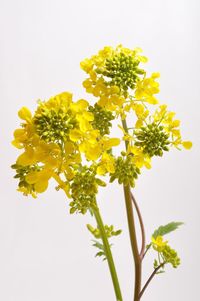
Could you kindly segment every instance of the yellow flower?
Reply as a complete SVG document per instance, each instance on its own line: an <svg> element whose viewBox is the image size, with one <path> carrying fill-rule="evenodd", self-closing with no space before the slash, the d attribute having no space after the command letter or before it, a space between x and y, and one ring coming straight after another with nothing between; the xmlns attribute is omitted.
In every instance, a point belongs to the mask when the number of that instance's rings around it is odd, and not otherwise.
<svg viewBox="0 0 200 301"><path fill-rule="evenodd" d="M80 63L80 67L86 72L89 73L92 69L94 64L92 60L90 59L86 59Z"/></svg>
<svg viewBox="0 0 200 301"><path fill-rule="evenodd" d="M28 121L26 122L31 122L32 118L32 115L29 109L25 107L23 107L19 110L18 115L22 120Z"/></svg>
<svg viewBox="0 0 200 301"><path fill-rule="evenodd" d="M34 189L36 193L41 193L45 191L48 187L48 182L49 180L52 176L52 171L47 169L44 169L40 171L33 171L28 174L25 179L28 184L32 184L34 185Z"/></svg>
<svg viewBox="0 0 200 301"><path fill-rule="evenodd" d="M158 93L159 93L159 83L155 81L159 76L159 74L157 73L153 73L150 78L145 78L141 80L138 80L136 84L135 97L138 100L144 101L150 104L157 104L158 102L158 100L153 96Z"/></svg>
<svg viewBox="0 0 200 301"><path fill-rule="evenodd" d="M96 161L103 153L105 151L109 150L113 147L119 145L120 141L120 139L116 138L110 138L103 136L105 137L99 138L101 140L97 141L98 140L94 141L84 141L81 143L79 148L82 153L83 151L85 155L87 159L88 160Z"/></svg>
<svg viewBox="0 0 200 301"><path fill-rule="evenodd" d="M90 93L99 98L98 104L103 107L112 111L117 110L117 106L118 107L122 105L124 101L119 96L127 97L129 89L134 89L137 81L145 71L139 68L140 62L145 62L148 60L139 53L143 50L137 48L132 50L124 47L121 45L119 45L115 48L106 46L95 55L88 59L86 59L81 63L81 67L90 77L83 81L83 85L88 93Z"/></svg>
<svg viewBox="0 0 200 301"><path fill-rule="evenodd" d="M152 168L151 167L151 158L147 155L149 154L144 154L142 149L136 146L129 146L128 151L128 153L130 153L134 154L133 159L132 159L136 166L136 167L141 168L144 166L148 169Z"/></svg>
<svg viewBox="0 0 200 301"><path fill-rule="evenodd" d="M162 252L165 248L168 242L169 241L163 241L163 237L161 236L157 236L155 239L152 235L152 244L154 249L159 252Z"/></svg>
<svg viewBox="0 0 200 301"><path fill-rule="evenodd" d="M77 102L73 103L71 103L70 108L71 108L73 112L78 113L80 113L86 110L89 104L86 100L82 99L78 100Z"/></svg>
<svg viewBox="0 0 200 301"><path fill-rule="evenodd" d="M149 110L146 109L143 104L134 103L133 102L131 106L133 110L134 110L137 117L138 118L135 124L135 128L139 128L143 126L145 120L149 115Z"/></svg>
<svg viewBox="0 0 200 301"><path fill-rule="evenodd" d="M31 165L36 163L37 161L37 159L35 157L35 153L32 147L28 147L24 150L26 151L20 155L17 160L17 164L23 166Z"/></svg>
<svg viewBox="0 0 200 301"><path fill-rule="evenodd" d="M182 144L184 148L188 150L192 148L192 142L190 141L183 141Z"/></svg>
<svg viewBox="0 0 200 301"><path fill-rule="evenodd" d="M114 157L109 154L106 152L104 152L101 159L100 163L98 165L97 170L97 174L101 175L105 175L108 171L108 173L113 173L115 170L115 161Z"/></svg>

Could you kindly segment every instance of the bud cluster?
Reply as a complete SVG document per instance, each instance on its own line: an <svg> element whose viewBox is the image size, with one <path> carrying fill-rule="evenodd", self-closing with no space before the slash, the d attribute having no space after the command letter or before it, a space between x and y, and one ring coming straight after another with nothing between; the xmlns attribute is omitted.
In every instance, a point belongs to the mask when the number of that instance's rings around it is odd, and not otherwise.
<svg viewBox="0 0 200 301"><path fill-rule="evenodd" d="M138 177L138 174L140 174L140 170L135 164L133 161L133 157L131 154L126 157L118 157L115 162L115 172L111 174L110 181L111 182L112 182L116 179L118 179L118 183L120 184L129 185L132 187L136 186L135 185L135 179L139 178Z"/></svg>
<svg viewBox="0 0 200 301"><path fill-rule="evenodd" d="M107 135L110 133L110 129L109 129L112 125L112 123L110 121L114 119L114 116L111 111L107 111L97 104L93 105L95 106L89 106L88 110L94 115L94 119L92 122L92 124L93 128L99 130L101 135Z"/></svg>
<svg viewBox="0 0 200 301"><path fill-rule="evenodd" d="M108 225L104 225L104 227L106 234L107 238L109 238L113 236L117 236L121 234L122 230L116 230L115 232L114 227L113 225L109 226ZM98 239L98 238L102 238L101 237L100 229L99 228L95 228L89 224L87 224L87 227L90 232L91 232L94 237Z"/></svg>
<svg viewBox="0 0 200 301"><path fill-rule="evenodd" d="M70 213L73 213L78 212L84 214L86 213L88 209L92 208L96 208L96 195L98 191L98 182L96 178L95 177L95 172L89 168L88 169L85 165L80 171L77 171L75 175L71 184L71 195L74 201L70 202Z"/></svg>
<svg viewBox="0 0 200 301"><path fill-rule="evenodd" d="M122 92L126 95L129 88L134 89L138 76L145 73L146 72L138 67L140 61L133 56L129 54L126 54L122 52L120 52L111 57L106 59L105 66L104 68L97 68L96 72L110 79L110 81L108 82L111 86L115 86L119 87Z"/></svg>
<svg viewBox="0 0 200 301"><path fill-rule="evenodd" d="M163 151L167 151L169 150L168 146L170 143L169 139L169 135L165 132L163 126L159 125L154 122L146 126L141 127L140 129L135 131L135 135L136 139L135 145L143 148L143 152L151 157L156 156L161 156L163 155Z"/></svg>
<svg viewBox="0 0 200 301"><path fill-rule="evenodd" d="M61 109L57 111L52 109L48 110L42 109L38 114L37 111L34 117L34 122L36 129L37 134L39 135L41 139L45 140L47 142L55 142L60 143L67 140L68 134L69 134L69 130L74 128L76 124L76 120L75 119L70 112L66 112Z"/></svg>
<svg viewBox="0 0 200 301"><path fill-rule="evenodd" d="M180 263L180 258L178 256L177 252L174 250L168 245L167 244L162 252L163 257L165 262L170 263L171 263L171 265L175 268L177 268Z"/></svg>
<svg viewBox="0 0 200 301"><path fill-rule="evenodd" d="M27 166L23 166L18 164L15 164L11 165L11 168L16 170L16 175L13 177L19 179L19 183L18 185L19 189L25 189L26 192L31 194L33 193L35 189L34 188L34 184L31 184L26 181L26 176L31 172L36 171L40 171L41 168L37 165Z"/></svg>

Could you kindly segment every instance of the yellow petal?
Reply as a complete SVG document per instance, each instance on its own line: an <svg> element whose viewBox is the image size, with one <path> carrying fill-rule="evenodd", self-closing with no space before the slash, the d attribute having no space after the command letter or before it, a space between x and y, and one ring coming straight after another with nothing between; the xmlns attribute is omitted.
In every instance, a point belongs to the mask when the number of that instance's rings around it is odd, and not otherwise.
<svg viewBox="0 0 200 301"><path fill-rule="evenodd" d="M172 123L173 128L174 127L176 127L180 126L180 120L174 120Z"/></svg>
<svg viewBox="0 0 200 301"><path fill-rule="evenodd" d="M38 172L36 171L32 171L34 172L30 172L30 173L26 175L25 179L27 183L32 184L36 183L38 180Z"/></svg>
<svg viewBox="0 0 200 301"><path fill-rule="evenodd" d="M98 175L104 175L107 171L106 167L104 166L106 165L100 165L97 167L97 171L96 171Z"/></svg>
<svg viewBox="0 0 200 301"><path fill-rule="evenodd" d="M71 107L73 111L77 112L81 112L87 108L89 103L85 100L83 99L78 100L76 103L71 104Z"/></svg>
<svg viewBox="0 0 200 301"><path fill-rule="evenodd" d="M190 141L183 141L182 144L184 148L188 150L192 148L192 142Z"/></svg>
<svg viewBox="0 0 200 301"><path fill-rule="evenodd" d="M34 186L36 192L41 193L45 191L48 187L48 180L45 180L37 182Z"/></svg>
<svg viewBox="0 0 200 301"><path fill-rule="evenodd" d="M71 130L69 136L71 140L75 142L81 139L82 138L82 134L80 130L76 129L72 129L74 130Z"/></svg>
<svg viewBox="0 0 200 301"><path fill-rule="evenodd" d="M17 164L24 166L30 165L36 163L36 160L34 154L34 150L32 148L28 148L24 153L19 156L17 160Z"/></svg>
<svg viewBox="0 0 200 301"><path fill-rule="evenodd" d="M85 111L83 112L83 116L86 120L90 121L93 121L94 119L94 115L90 112Z"/></svg>
<svg viewBox="0 0 200 301"><path fill-rule="evenodd" d="M80 63L80 65L81 69L82 69L87 73L88 73L92 70L93 66L94 65L92 60L90 59L86 59Z"/></svg>
<svg viewBox="0 0 200 301"><path fill-rule="evenodd" d="M158 100L153 96L149 96L151 97L147 97L146 100L149 104L158 104Z"/></svg>
<svg viewBox="0 0 200 301"><path fill-rule="evenodd" d="M65 145L64 146L66 155L72 154L74 151L75 150L74 143L73 143L69 141L65 142Z"/></svg>
<svg viewBox="0 0 200 301"><path fill-rule="evenodd" d="M24 147L23 144L22 144L16 140L14 140L11 142L13 146L19 149L22 149Z"/></svg>
<svg viewBox="0 0 200 301"><path fill-rule="evenodd" d="M87 121L89 120L85 119L83 115L78 117L80 130L84 133L88 131L90 128L91 130L91 124Z"/></svg>
<svg viewBox="0 0 200 301"><path fill-rule="evenodd" d="M32 117L32 115L30 111L27 107L22 107L18 112L18 116L23 120L27 120L25 121L30 122Z"/></svg>
<svg viewBox="0 0 200 301"><path fill-rule="evenodd" d="M155 79L160 77L160 73L159 72L156 72L152 73L151 77L154 79Z"/></svg>
<svg viewBox="0 0 200 301"><path fill-rule="evenodd" d="M116 146L120 144L120 139L118 138L111 138L108 140L103 142L104 145L104 149L107 150L111 149L113 146Z"/></svg>
<svg viewBox="0 0 200 301"><path fill-rule="evenodd" d="M98 144L94 146L90 146L88 145L85 151L85 155L88 160L93 160L93 161L97 160L100 156L102 152L101 149Z"/></svg>

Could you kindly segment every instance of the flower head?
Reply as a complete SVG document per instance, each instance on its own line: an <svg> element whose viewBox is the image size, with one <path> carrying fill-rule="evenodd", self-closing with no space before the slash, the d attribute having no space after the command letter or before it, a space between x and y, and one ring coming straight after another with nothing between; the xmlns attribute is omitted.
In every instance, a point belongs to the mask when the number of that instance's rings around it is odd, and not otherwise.
<svg viewBox="0 0 200 301"><path fill-rule="evenodd" d="M98 54L93 56L89 59L85 59L85 60L81 62L81 68L90 76L82 83L88 93L92 93L94 96L99 97L98 104L112 111L119 107L124 103L125 99L128 95L129 91L134 89L137 82L146 72L139 66L141 62L146 62L146 58L140 55L141 49L135 48L137 49L132 50L125 48L121 45L120 45L115 48L110 47L106 47L98 52Z"/></svg>

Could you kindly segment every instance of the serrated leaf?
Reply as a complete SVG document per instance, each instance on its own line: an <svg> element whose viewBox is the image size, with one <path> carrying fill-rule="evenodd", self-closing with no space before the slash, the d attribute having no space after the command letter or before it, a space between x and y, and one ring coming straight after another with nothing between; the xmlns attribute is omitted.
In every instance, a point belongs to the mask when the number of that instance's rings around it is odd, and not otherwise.
<svg viewBox="0 0 200 301"><path fill-rule="evenodd" d="M105 253L103 251L99 251L101 252L96 253L95 257L105 256Z"/></svg>
<svg viewBox="0 0 200 301"><path fill-rule="evenodd" d="M103 244L102 244L99 242L95 240L91 240L94 242L93 246L98 248L99 249L104 251L104 247Z"/></svg>
<svg viewBox="0 0 200 301"><path fill-rule="evenodd" d="M166 272L163 270L156 272L156 274L161 274Z"/></svg>
<svg viewBox="0 0 200 301"><path fill-rule="evenodd" d="M167 234L171 232L176 230L179 226L183 224L182 222L173 222L169 223L163 226L163 225L159 227L159 228L155 230L152 236L155 238L159 237L157 236L162 236Z"/></svg>

